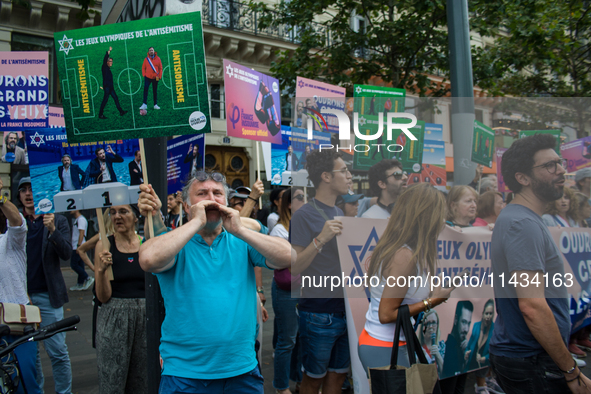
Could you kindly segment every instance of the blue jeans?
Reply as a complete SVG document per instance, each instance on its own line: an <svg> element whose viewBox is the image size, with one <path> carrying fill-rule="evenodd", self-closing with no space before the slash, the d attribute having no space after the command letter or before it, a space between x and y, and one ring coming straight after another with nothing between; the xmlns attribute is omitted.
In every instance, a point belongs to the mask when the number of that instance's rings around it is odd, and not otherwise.
<svg viewBox="0 0 591 394"><path fill-rule="evenodd" d="M289 380L290 376L298 378L300 379L295 381L301 381L301 371L297 375L298 370L297 365L292 365L291 361L292 357L292 351L294 350L298 333L298 317L296 311L296 307L299 299L291 297L291 291L283 290L279 288L274 279L272 282L272 304L275 315L275 325L277 336L277 340L275 348L274 365L274 374L273 387L280 391L289 388Z"/></svg>
<svg viewBox="0 0 591 394"><path fill-rule="evenodd" d="M25 342L14 349L14 353L18 362L21 372L21 379L16 394L22 394L25 392L23 386L25 386L28 394L41 394L42 392L37 382L36 376L36 372L37 344L36 342ZM8 345L19 338L18 336L10 336L1 337L0 341L5 339Z"/></svg>
<svg viewBox="0 0 591 394"><path fill-rule="evenodd" d="M345 313L315 313L299 311L300 333L302 360L302 367L309 377L318 379L324 377L328 371L338 373L345 373L349 372L350 362L349 345L347 333L347 326Z"/></svg>
<svg viewBox="0 0 591 394"><path fill-rule="evenodd" d="M45 349L51 361L56 394L71 394L72 377L70 361L66 343L66 333L59 333L50 338L43 341ZM39 327L43 327L63 319L63 307L55 308L51 306L48 293L34 293L30 295L32 303L40 308L42 321ZM37 371L39 386L43 387L44 380L41 367L40 355L38 351L37 364Z"/></svg>
<svg viewBox="0 0 591 394"><path fill-rule="evenodd" d="M263 394L263 384L264 380L259 371L258 365L252 371L232 378L208 380L202 379L194 379L163 375L161 379L159 390L159 394L181 394L185 393L196 394Z"/></svg>
<svg viewBox="0 0 591 394"><path fill-rule="evenodd" d="M555 363L547 353L543 353L535 356L523 358L513 358L489 355L490 365L496 376L497 381L506 394L540 394L563 393L569 393L570 391L563 374Z"/></svg>
<svg viewBox="0 0 591 394"><path fill-rule="evenodd" d="M73 250L70 260L70 265L73 270L78 274L77 284L82 285L87 278L89 277L85 270L85 265L83 261L77 253L76 250Z"/></svg>

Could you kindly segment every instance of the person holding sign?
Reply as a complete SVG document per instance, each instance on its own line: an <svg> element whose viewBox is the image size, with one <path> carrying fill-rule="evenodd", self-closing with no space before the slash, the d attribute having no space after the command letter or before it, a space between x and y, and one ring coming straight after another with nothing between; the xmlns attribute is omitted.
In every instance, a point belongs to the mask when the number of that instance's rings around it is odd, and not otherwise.
<svg viewBox="0 0 591 394"><path fill-rule="evenodd" d="M160 393L182 392L179 387L185 387L186 392L230 393L245 394L263 393L263 378L259 371L255 352L257 303L254 267L287 268L291 261L291 248L287 240L262 234L243 226L238 211L227 207L227 185L223 174L201 171L188 181L183 190L184 207L190 219L186 224L170 232L165 228L160 214L161 202L151 186L141 184L138 205L143 216L153 215L155 238L149 239L141 245L139 255L141 267L147 272L155 273L158 279L166 307L166 314L162 327L160 351L163 362Z"/></svg>
<svg viewBox="0 0 591 394"><path fill-rule="evenodd" d="M531 392L566 393L591 393L591 380L582 374L567 347L571 326L569 297L562 254L541 217L547 205L562 197L565 183L565 172L561 159L554 150L556 143L555 137L549 134L535 134L515 141L503 155L502 174L507 187L515 193L514 199L500 214L496 222L491 241L491 264L493 276L493 286L498 316L495 323L489 347L489 360L498 382L507 394ZM560 283L544 283L542 274L547 274L549 278L561 278ZM519 279L509 283L512 274Z"/></svg>
<svg viewBox="0 0 591 394"><path fill-rule="evenodd" d="M27 222L27 283L28 293L33 305L39 306L42 320L40 328L64 319L63 305L69 301L67 290L60 266L60 259L69 261L72 251L69 223L64 216L57 214L36 215L30 177L23 177L18 184L19 199L24 208L23 213ZM59 333L44 341L44 346L51 361L56 393L71 393L72 378L71 367L66 341L66 333ZM43 379L42 375L37 378L43 388Z"/></svg>
<svg viewBox="0 0 591 394"><path fill-rule="evenodd" d="M142 69L142 74L144 78L144 90L143 103L140 109L143 110L147 110L147 98L150 85L152 85L153 95L154 109L159 110L160 108L157 104L157 92L158 82L162 77L162 73L163 69L161 60L158 56L153 47L150 47L146 57L143 62Z"/></svg>
<svg viewBox="0 0 591 394"><path fill-rule="evenodd" d="M104 57L102 67L103 85L104 95L100 106L99 113L99 119L108 119L104 115L104 110L109 98L112 97L119 112L121 116L125 115L128 111L124 110L121 106L117 95L114 88L114 82L112 73L111 68L113 64L113 60L110 56L112 49L110 46Z"/></svg>
<svg viewBox="0 0 591 394"><path fill-rule="evenodd" d="M102 239L98 241L95 250L94 264L96 268L96 290L97 298L103 305L98 309L96 339L99 393L147 393L147 350L145 292L145 274L140 266L138 254L142 240L135 232L138 220L135 210L129 205L110 207L109 213L115 231L113 235L109 236L110 250L105 252ZM107 269L112 266L114 280L108 280Z"/></svg>
<svg viewBox="0 0 591 394"><path fill-rule="evenodd" d="M95 151L96 158L92 160L89 164L87 171L91 180L94 180L96 184L112 182L117 182L117 178L113 168L113 163L121 163L125 160L112 150L111 146L107 144L107 151L109 155L106 154L104 148L97 148Z"/></svg>

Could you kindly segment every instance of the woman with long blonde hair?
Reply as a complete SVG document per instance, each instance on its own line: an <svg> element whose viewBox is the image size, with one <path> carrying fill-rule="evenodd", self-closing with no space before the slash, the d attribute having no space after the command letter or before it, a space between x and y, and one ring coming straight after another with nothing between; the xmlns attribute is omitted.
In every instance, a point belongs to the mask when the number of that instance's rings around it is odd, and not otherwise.
<svg viewBox="0 0 591 394"><path fill-rule="evenodd" d="M437 238L444 225L446 203L443 194L427 183L422 183L411 187L399 197L394 207L386 229L373 251L367 274L372 284L370 305L367 313L365 327L360 336L358 348L360 359L365 369L385 366L390 364L391 354L398 310L401 305L408 305L412 317L422 312L427 312L447 299L453 289L438 287L431 293L427 278L428 274L435 275L437 264ZM398 364L409 366L406 346L400 343ZM376 281L373 277L379 278L379 285L375 287ZM402 333L399 341L404 342Z"/></svg>

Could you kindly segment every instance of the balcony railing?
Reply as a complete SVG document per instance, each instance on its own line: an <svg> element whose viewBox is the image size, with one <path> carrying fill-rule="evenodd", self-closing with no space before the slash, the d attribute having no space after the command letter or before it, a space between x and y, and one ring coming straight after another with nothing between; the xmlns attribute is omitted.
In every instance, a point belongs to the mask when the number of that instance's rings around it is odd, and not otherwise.
<svg viewBox="0 0 591 394"><path fill-rule="evenodd" d="M263 29L259 24L259 19L263 13L253 10L247 5L236 1L228 0L203 0L202 15L204 24L224 29L260 36L264 36L298 44L300 40L298 27L286 25L268 27ZM326 27L314 22L312 26L318 35L324 36L327 43L329 42L329 36Z"/></svg>

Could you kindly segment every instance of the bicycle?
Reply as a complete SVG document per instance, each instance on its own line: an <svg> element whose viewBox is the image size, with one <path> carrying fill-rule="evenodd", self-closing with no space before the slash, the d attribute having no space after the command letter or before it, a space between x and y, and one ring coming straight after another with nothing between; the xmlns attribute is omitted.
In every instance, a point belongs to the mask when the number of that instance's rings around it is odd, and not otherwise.
<svg viewBox="0 0 591 394"><path fill-rule="evenodd" d="M22 374L19 366L17 357L14 353L15 348L24 343L34 341L41 341L49 338L56 334L67 331L77 330L76 325L80 320L79 316L75 315L36 330L31 326L25 328L25 333L15 341L9 344L5 340L0 340L0 394L15 394L22 383L24 393L27 394L25 383L21 378ZM4 336L10 335L10 328L6 325L2 324L0 327L0 338Z"/></svg>

